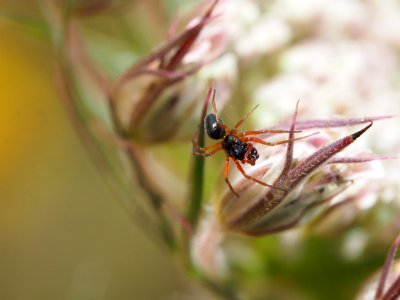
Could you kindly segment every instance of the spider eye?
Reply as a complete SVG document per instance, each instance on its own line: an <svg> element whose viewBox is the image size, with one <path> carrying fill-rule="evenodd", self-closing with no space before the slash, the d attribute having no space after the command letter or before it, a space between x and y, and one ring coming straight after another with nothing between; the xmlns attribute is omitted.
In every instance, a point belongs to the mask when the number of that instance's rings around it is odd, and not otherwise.
<svg viewBox="0 0 400 300"><path fill-rule="evenodd" d="M205 117L204 122L204 127L205 131L209 137L216 140L221 139L226 135L225 129L219 125L223 124L221 119L220 118L218 123L217 118L216 118L215 114L209 114Z"/></svg>

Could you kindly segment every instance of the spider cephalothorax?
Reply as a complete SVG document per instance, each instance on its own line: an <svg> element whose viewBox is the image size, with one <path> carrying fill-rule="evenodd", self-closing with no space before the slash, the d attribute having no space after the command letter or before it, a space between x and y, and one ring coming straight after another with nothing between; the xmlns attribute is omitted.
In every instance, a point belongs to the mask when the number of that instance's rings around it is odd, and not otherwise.
<svg viewBox="0 0 400 300"><path fill-rule="evenodd" d="M232 134L224 136L222 143L222 147L225 151L225 153L235 160L239 160L243 163L248 163L255 166L255 162L259 157L258 153L255 147L250 143L245 142L236 135Z"/></svg>

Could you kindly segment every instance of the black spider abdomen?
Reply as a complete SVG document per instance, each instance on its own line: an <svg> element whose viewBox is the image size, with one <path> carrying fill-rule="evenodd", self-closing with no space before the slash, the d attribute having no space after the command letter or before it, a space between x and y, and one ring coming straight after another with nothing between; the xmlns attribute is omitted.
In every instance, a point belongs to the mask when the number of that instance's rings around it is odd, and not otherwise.
<svg viewBox="0 0 400 300"><path fill-rule="evenodd" d="M216 140L221 139L226 135L226 132L224 128L218 125L223 124L221 119L220 118L218 123L215 114L209 114L205 117L204 122L204 127L205 131L209 137Z"/></svg>

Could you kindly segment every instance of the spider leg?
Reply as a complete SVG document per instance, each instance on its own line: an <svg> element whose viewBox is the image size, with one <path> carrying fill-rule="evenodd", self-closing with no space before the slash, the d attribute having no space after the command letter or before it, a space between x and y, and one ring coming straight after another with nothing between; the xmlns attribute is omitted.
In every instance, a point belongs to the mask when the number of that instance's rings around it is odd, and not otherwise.
<svg viewBox="0 0 400 300"><path fill-rule="evenodd" d="M239 196L235 191L232 186L228 178L229 172L229 168L230 158L227 154L225 162L224 175L225 182L227 183L230 189L233 193L234 194L238 197L240 197Z"/></svg>
<svg viewBox="0 0 400 300"><path fill-rule="evenodd" d="M213 88L213 92L212 101L213 110L214 114L216 117L217 122L220 122L220 120L216 107L215 101L215 97L216 91L215 86L211 87Z"/></svg>
<svg viewBox="0 0 400 300"><path fill-rule="evenodd" d="M218 142L217 143L204 147L199 147L197 144L196 150L203 152L207 150L210 150L215 148L222 145L220 144L222 143Z"/></svg>
<svg viewBox="0 0 400 300"><path fill-rule="evenodd" d="M215 101L215 97L216 91L215 86L213 86L213 93L212 100L213 112L216 117L217 122L220 127L224 128L226 132L230 132L232 130L229 127L221 123L221 121L218 114Z"/></svg>
<svg viewBox="0 0 400 300"><path fill-rule="evenodd" d="M263 134L266 133L288 133L292 132L297 133L301 132L301 130L292 130L294 131L286 130L281 130L269 129L265 129L265 130L247 131L240 133L239 136L257 135Z"/></svg>
<svg viewBox="0 0 400 300"><path fill-rule="evenodd" d="M257 103L257 105L253 107L251 111L248 112L248 113L241 117L241 119L235 124L234 129L237 129L248 117L259 105Z"/></svg>
<svg viewBox="0 0 400 300"><path fill-rule="evenodd" d="M219 126L223 128L223 130L224 128L226 132L231 132L231 130L228 126L223 124L219 124Z"/></svg>
<svg viewBox="0 0 400 300"><path fill-rule="evenodd" d="M219 147L215 149L208 153L202 152L198 151L200 152L194 152L196 151L192 152L196 155L197 155L205 157L211 156L218 152L222 150L222 147Z"/></svg>
<svg viewBox="0 0 400 300"><path fill-rule="evenodd" d="M209 146L204 147L200 147L197 140L198 136L198 132L196 131L192 138L193 155L194 154L198 154L204 152L204 151L212 149L222 144L219 143L216 143Z"/></svg>
<svg viewBox="0 0 400 300"><path fill-rule="evenodd" d="M222 149L221 143L217 143L204 147L200 147L197 141L197 132L196 132L192 139L192 143L193 147L192 153L195 155L206 157L210 156L216 153ZM212 150L211 152L207 153L203 152L207 150Z"/></svg>
<svg viewBox="0 0 400 300"><path fill-rule="evenodd" d="M239 161L235 161L236 166L239 171L241 172L244 177L255 182L268 187L281 190L286 192L286 190L282 188L276 187L272 185L270 185L255 178L251 176L246 173L245 172L241 165L240 165Z"/></svg>
<svg viewBox="0 0 400 300"><path fill-rule="evenodd" d="M246 141L250 141L258 143L269 146L273 146L277 145L284 144L294 141L306 138L314 135L318 133L319 132L316 132L308 135L296 138L284 140L279 141L275 142L267 142L255 137L252 137L246 138Z"/></svg>

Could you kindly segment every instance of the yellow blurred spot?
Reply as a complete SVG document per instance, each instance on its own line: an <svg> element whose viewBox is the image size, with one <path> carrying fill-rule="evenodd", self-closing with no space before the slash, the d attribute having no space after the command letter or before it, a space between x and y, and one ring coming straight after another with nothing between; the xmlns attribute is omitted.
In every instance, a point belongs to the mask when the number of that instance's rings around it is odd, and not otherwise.
<svg viewBox="0 0 400 300"><path fill-rule="evenodd" d="M1 39L0 46L0 113L0 181L12 172L23 169L24 157L29 156L35 143L44 136L40 133L40 127L43 123L43 119L48 118L48 112L44 103L54 101L54 90L50 84L49 67L50 52L45 43L29 35L18 25L0 18L0 35Z"/></svg>

